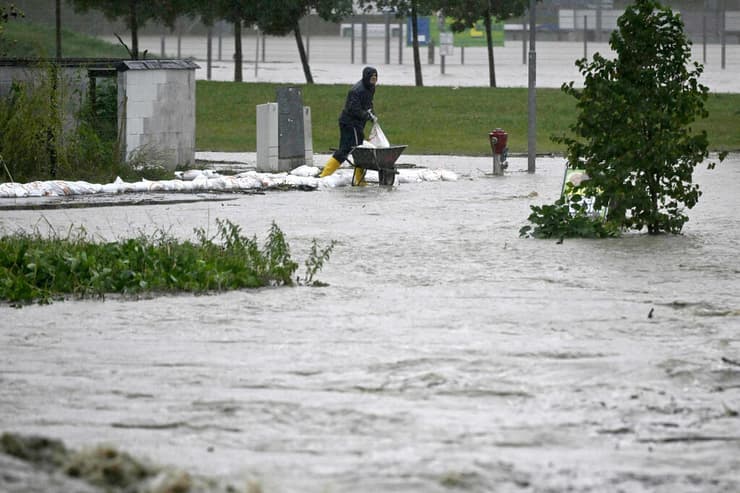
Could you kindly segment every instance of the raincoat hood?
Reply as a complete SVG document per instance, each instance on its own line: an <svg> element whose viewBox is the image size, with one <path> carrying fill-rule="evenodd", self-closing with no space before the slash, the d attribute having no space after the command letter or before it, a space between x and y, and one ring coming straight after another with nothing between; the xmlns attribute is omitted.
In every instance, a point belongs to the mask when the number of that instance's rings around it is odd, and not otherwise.
<svg viewBox="0 0 740 493"><path fill-rule="evenodd" d="M370 88L375 86L370 82L371 77L378 74L377 70L374 67L368 66L363 69L362 76L362 81L366 88Z"/></svg>

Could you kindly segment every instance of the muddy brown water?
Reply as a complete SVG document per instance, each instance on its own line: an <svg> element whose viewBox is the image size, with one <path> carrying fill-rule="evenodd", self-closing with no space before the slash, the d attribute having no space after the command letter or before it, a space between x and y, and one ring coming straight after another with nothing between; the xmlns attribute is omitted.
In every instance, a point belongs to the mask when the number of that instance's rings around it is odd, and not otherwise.
<svg viewBox="0 0 740 493"><path fill-rule="evenodd" d="M547 241L518 238L532 204L548 203L558 196L563 170L562 160L540 158L535 175L525 173L526 160L514 158L506 177L485 176L487 161L457 158L442 165L459 173L459 181L410 183L388 189L377 186L242 196L237 200L69 209L2 211L1 232L38 227L63 231L81 224L93 235L109 239L160 229L188 238L196 227L215 229L215 218L228 219L263 239L273 220L287 235L294 257L303 262L313 239L338 241L330 260L317 277L329 287L273 288L205 296L177 295L135 301L114 299L57 302L49 306L0 307L0 430L58 437L74 448L106 443L147 459L244 484L256 479L266 492L619 491L740 491L740 231L738 227L740 156L734 155L712 172L698 167L695 176L704 193L680 236L626 235L620 239Z"/></svg>

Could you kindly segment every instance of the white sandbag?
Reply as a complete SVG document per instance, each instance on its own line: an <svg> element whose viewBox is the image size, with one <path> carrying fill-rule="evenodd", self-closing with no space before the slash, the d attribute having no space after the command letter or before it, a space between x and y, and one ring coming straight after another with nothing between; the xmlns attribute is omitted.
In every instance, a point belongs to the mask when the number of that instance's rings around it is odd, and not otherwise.
<svg viewBox="0 0 740 493"><path fill-rule="evenodd" d="M378 123L374 123L371 129L369 136L367 140L376 147L390 147L389 141L386 137L379 124Z"/></svg>
<svg viewBox="0 0 740 493"><path fill-rule="evenodd" d="M316 177L320 173L320 169L315 166L303 165L294 169L289 173L292 175L302 177Z"/></svg>

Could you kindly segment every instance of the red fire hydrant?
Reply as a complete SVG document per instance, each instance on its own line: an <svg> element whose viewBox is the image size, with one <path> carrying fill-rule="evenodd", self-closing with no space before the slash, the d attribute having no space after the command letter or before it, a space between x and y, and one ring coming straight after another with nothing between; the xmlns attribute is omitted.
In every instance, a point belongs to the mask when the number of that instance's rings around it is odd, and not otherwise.
<svg viewBox="0 0 740 493"><path fill-rule="evenodd" d="M501 128L497 128L488 134L493 154L493 175L503 175L503 171L506 166L505 162L508 153L508 149L507 145L508 141L508 133Z"/></svg>

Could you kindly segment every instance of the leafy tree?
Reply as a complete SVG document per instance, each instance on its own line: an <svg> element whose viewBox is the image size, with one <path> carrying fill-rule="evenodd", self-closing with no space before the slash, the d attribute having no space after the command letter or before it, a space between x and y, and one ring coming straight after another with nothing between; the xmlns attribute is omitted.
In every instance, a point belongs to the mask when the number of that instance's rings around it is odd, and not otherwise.
<svg viewBox="0 0 740 493"><path fill-rule="evenodd" d="M488 56L490 87L496 87L494 56L491 28L494 19L503 20L523 15L529 4L528 0L437 0L436 7L442 10L445 16L453 17L454 21L451 27L454 32L460 32L474 26L478 20L483 19L486 33Z"/></svg>
<svg viewBox="0 0 740 493"><path fill-rule="evenodd" d="M127 27L131 33L131 48L126 47L132 59L138 59L140 54L138 47L138 30L150 21L158 21L173 29L176 17L185 10L185 4L180 0L66 0L79 12L86 12L90 10L97 10L102 12L109 20L124 19Z"/></svg>
<svg viewBox="0 0 740 493"><path fill-rule="evenodd" d="M267 34L283 36L293 31L307 84L312 84L313 80L299 25L300 20L314 9L323 20L336 22L353 12L353 0L257 0L258 6L257 24L261 30Z"/></svg>
<svg viewBox="0 0 740 493"><path fill-rule="evenodd" d="M415 83L416 86L423 86L423 82L418 40L418 15L428 15L436 8L437 0L378 0L374 1L368 0L360 0L360 4L368 8L373 4L379 9L389 8L396 12L396 17L409 17L411 21L412 35L412 47L414 63Z"/></svg>
<svg viewBox="0 0 740 493"><path fill-rule="evenodd" d="M596 53L592 62L582 59L576 63L585 78L583 90L575 88L572 82L563 85L562 90L577 100L578 119L570 128L574 136L560 136L553 140L567 144L568 165L573 168L583 168L590 178L573 196L593 197L595 210L608 207L608 222L621 228L640 230L646 228L651 235L662 232L679 233L687 220L685 210L695 206L701 194L698 185L692 182L693 169L709 155L707 133L694 131L690 125L697 119L708 116L705 105L709 89L697 81L704 67L697 62L690 62L691 45L685 34L681 17L654 0L636 0L618 20L618 29L610 37L610 45L616 54L616 59L608 60ZM534 208L530 219L542 230L555 215ZM560 209L572 206L561 198L558 202ZM726 154L720 154L720 162Z"/></svg>

